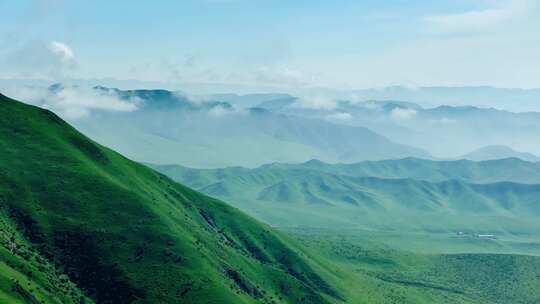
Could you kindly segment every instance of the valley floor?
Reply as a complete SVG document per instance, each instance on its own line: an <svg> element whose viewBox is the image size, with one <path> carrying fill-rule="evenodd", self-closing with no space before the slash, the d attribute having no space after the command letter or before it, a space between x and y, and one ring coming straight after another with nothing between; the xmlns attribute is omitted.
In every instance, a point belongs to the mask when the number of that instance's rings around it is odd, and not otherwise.
<svg viewBox="0 0 540 304"><path fill-rule="evenodd" d="M517 239L493 240L481 240L473 238L449 236L419 235L365 231L340 231L304 229L294 229L287 232L308 251L321 258L321 263L327 265L332 271L335 285L344 292L347 303L516 303L531 304L540 302L540 271L539 242L526 242Z"/></svg>

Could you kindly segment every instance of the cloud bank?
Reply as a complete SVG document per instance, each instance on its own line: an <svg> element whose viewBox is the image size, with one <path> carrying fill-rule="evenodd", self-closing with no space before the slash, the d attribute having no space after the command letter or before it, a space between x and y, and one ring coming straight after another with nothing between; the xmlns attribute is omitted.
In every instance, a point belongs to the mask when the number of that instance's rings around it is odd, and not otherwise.
<svg viewBox="0 0 540 304"><path fill-rule="evenodd" d="M114 93L103 92L88 88L72 87L62 88L54 92L46 88L14 86L9 88L3 88L3 92L7 95L18 100L50 110L67 119L78 119L86 117L94 110L113 112L128 112L136 110L140 101L136 99L125 100L121 99Z"/></svg>
<svg viewBox="0 0 540 304"><path fill-rule="evenodd" d="M424 21L431 25L436 29L448 32L455 32L478 31L490 30L499 25L515 20L519 19L527 15L534 9L536 5L534 0L510 0L508 1L497 1L499 5L495 7L481 10L474 10L456 14L440 15L426 17Z"/></svg>
<svg viewBox="0 0 540 304"><path fill-rule="evenodd" d="M407 120L412 119L417 115L417 111L413 109L399 108L394 108L390 113L391 118L395 120Z"/></svg>

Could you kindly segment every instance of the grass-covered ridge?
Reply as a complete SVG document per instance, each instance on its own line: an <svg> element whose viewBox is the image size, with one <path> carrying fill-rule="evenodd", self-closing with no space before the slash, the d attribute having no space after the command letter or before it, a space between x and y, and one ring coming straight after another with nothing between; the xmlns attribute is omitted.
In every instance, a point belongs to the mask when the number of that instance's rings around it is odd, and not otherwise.
<svg viewBox="0 0 540 304"><path fill-rule="evenodd" d="M540 176L537 164L511 159L476 163L469 161L437 162L414 159L404 159L395 161L365 162L351 165L339 164L335 165L314 161L296 165L274 164L252 169L235 167L220 169L193 169L180 166L153 166L159 171L202 192L225 200L275 226L290 227L335 228L335 227L435 233L454 233L461 231L473 234L522 235L538 235L540 228L538 217L540 213L540 184L509 182L512 178L531 181Z"/></svg>
<svg viewBox="0 0 540 304"><path fill-rule="evenodd" d="M84 294L97 303L269 303L276 302L299 303L322 303L339 301L341 295L326 283L316 270L324 272L299 251L292 248L287 238L221 202L184 187L157 173L91 141L50 112L0 96L0 190L2 247L0 251L0 299L24 303L40 300L50 303L70 302L66 298L80 299ZM63 294L46 290L51 281L43 281L45 277L64 282ZM32 256L28 261L12 246L30 251ZM20 269L31 269L31 275Z"/></svg>

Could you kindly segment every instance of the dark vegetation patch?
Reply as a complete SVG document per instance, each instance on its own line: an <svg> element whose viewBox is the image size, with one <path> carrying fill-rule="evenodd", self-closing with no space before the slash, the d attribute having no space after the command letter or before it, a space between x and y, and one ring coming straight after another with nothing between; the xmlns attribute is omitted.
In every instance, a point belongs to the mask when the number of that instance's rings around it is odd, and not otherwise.
<svg viewBox="0 0 540 304"><path fill-rule="evenodd" d="M17 226L17 229L21 231L24 236L34 244L43 245L46 241L46 237L42 232L37 222L27 213L19 208L15 208L9 205L8 209L10 218L14 221Z"/></svg>
<svg viewBox="0 0 540 304"><path fill-rule="evenodd" d="M254 298L258 299L263 297L263 294L254 286L248 280L244 279L240 273L235 270L231 269L226 269L225 271L225 275L234 282L236 286L242 290L244 292Z"/></svg>
<svg viewBox="0 0 540 304"><path fill-rule="evenodd" d="M31 293L26 290L20 285L18 281L14 281L12 286L12 290L13 292L18 294L23 298L26 303L33 304L42 304L41 302L34 297Z"/></svg>
<svg viewBox="0 0 540 304"><path fill-rule="evenodd" d="M43 110L44 115L48 118L48 120L58 125L61 125L66 123L58 116L51 111L47 110Z"/></svg>
<svg viewBox="0 0 540 304"><path fill-rule="evenodd" d="M61 252L59 259L60 264L63 265L69 277L83 289L98 303L103 303L120 304L131 303L136 300L145 298L145 292L130 285L126 277L117 264L106 264L100 257L100 249L96 246L94 238L90 235L79 232L57 231L54 235L54 245L57 250Z"/></svg>
<svg viewBox="0 0 540 304"><path fill-rule="evenodd" d="M447 292L459 294L464 294L466 293L462 290L455 288L446 287L441 285L428 282L417 281L400 278L396 278L389 276L380 275L376 275L377 278L383 281L412 287L433 289Z"/></svg>

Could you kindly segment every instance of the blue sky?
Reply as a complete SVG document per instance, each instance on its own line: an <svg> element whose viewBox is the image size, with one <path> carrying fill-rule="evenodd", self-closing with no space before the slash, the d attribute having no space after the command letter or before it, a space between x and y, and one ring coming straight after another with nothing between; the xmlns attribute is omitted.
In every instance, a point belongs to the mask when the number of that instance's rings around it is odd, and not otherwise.
<svg viewBox="0 0 540 304"><path fill-rule="evenodd" d="M124 1L0 0L0 10L3 16L0 22L0 64L4 66L0 73L0 78L98 78L107 77L171 83L221 83L281 86L319 86L339 88L361 88L394 85L422 86L437 85L490 85L504 87L540 87L540 5L534 0L474 0L426 1L416 0L360 1L202 0Z"/></svg>

